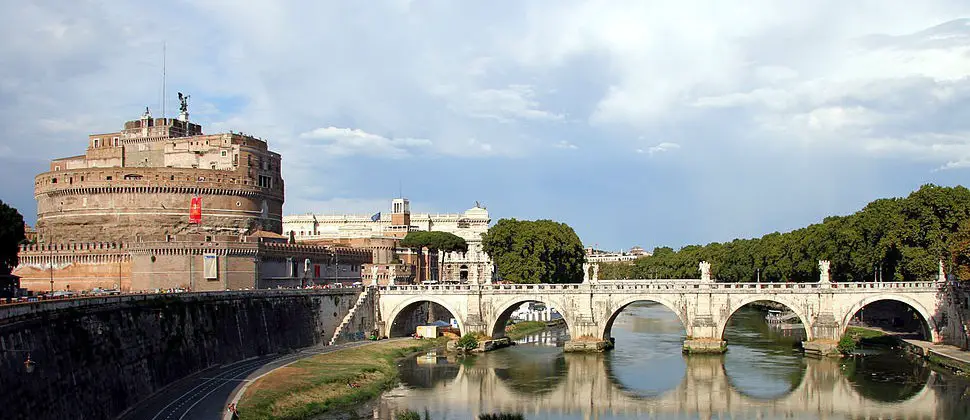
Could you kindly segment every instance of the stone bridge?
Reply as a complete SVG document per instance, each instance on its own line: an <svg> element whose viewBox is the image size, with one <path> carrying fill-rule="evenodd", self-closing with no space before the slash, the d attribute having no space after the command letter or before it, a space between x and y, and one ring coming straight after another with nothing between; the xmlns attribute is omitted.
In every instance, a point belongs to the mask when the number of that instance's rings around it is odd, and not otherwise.
<svg viewBox="0 0 970 420"><path fill-rule="evenodd" d="M434 411L456 410L465 411L475 417L486 412L559 413L581 414L584 419L610 418L619 414L648 418L663 414L680 414L686 418L800 418L804 416L827 418L886 418L907 419L950 418L940 414L957 407L965 388L961 386L947 389L936 372L929 369L920 372L911 390L892 401L880 401L859 393L858 388L844 373L839 362L833 359L807 359L801 377L793 382L790 388L772 397L750 395L733 383L722 357L687 357L684 376L672 389L655 391L645 395L625 387L612 372L608 358L602 356L560 353L565 371L551 376L549 386L539 391L525 390L508 378L510 367L499 358L483 358L471 366L458 364L457 373L434 384L427 400L414 401ZM557 370L554 360L548 360L544 372ZM418 405L409 408L420 410L425 407ZM386 410L403 407L382 407ZM407 398L395 400L408 402Z"/></svg>
<svg viewBox="0 0 970 420"><path fill-rule="evenodd" d="M444 308L455 318L461 333L481 332L494 338L504 336L504 328L512 312L525 302L540 302L555 309L562 315L572 339L565 348L582 350L609 347L612 325L617 316L626 306L636 302L656 302L668 308L683 322L687 336L685 352L718 352L724 349L724 332L731 315L745 305L758 301L776 302L790 309L805 327L807 339L804 344L807 351L827 353L832 351L854 315L865 306L878 301L897 301L912 307L921 318L925 340L941 343L941 321L945 324L942 283L934 281L903 282L803 283L717 283L709 280L684 279L680 280L637 280L591 281L580 284L474 284L452 285L395 285L378 287L378 328L383 335L391 336L402 330L394 324L404 322L414 310L429 302Z"/></svg>

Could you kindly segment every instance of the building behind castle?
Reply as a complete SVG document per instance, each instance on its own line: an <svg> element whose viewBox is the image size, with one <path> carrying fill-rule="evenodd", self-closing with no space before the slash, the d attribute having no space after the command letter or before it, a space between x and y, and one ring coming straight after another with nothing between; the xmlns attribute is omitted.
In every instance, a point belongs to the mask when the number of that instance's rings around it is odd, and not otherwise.
<svg viewBox="0 0 970 420"><path fill-rule="evenodd" d="M391 276L397 282L443 281L481 283L491 282L494 270L492 261L482 249L481 237L489 228L490 218L487 210L478 204L462 213L433 214L429 213L411 213L409 200L405 198L392 199L390 213L329 215L323 214L289 215L283 217L283 231L300 242L310 243L343 244L367 248L373 251L374 265L363 268L366 276L369 270L376 270L376 275L384 282ZM410 231L443 231L462 237L468 243L468 251L464 253L454 252L425 254L420 262L412 250L399 248L398 244Z"/></svg>

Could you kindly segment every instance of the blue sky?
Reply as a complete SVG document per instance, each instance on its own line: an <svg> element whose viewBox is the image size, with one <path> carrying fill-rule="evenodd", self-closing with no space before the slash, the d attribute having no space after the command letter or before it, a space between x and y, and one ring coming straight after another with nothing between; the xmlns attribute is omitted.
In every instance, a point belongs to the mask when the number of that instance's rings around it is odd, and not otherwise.
<svg viewBox="0 0 970 420"><path fill-rule="evenodd" d="M283 156L287 214L386 211L401 184L415 211L460 212L480 200L497 218L549 218L571 224L586 244L609 249L713 242L789 230L819 221L826 215L851 213L877 197L903 196L925 183L958 185L970 179L970 7L966 0L889 1L714 2L706 1L650 2L621 0L456 2L452 1L290 2L178 1L143 5L120 1L0 1L0 161L0 199L17 207L31 224L36 219L31 180L53 158L83 153L87 134L114 131L149 105L156 116L161 114L161 49L167 43L167 113L177 109L176 91L192 94L190 111L206 132L241 131L262 137Z"/></svg>

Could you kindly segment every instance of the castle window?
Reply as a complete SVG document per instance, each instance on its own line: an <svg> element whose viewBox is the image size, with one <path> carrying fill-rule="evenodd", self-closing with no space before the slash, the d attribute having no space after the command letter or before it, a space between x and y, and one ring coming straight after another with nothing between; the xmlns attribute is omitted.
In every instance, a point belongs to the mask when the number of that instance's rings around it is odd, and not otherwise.
<svg viewBox="0 0 970 420"><path fill-rule="evenodd" d="M100 146L100 138L94 138L93 141L93 147L95 148L99 148Z"/></svg>
<svg viewBox="0 0 970 420"><path fill-rule="evenodd" d="M106 176L106 180L108 180L108 181L112 180L112 176Z"/></svg>
<svg viewBox="0 0 970 420"><path fill-rule="evenodd" d="M258 186L260 187L267 188L271 188L272 186L272 178L268 176L260 175L258 177Z"/></svg>
<svg viewBox="0 0 970 420"><path fill-rule="evenodd" d="M171 181L174 181L174 177L175 179L174 175L171 175L170 178Z"/></svg>
<svg viewBox="0 0 970 420"><path fill-rule="evenodd" d="M52 178L51 181L52 184L56 184L57 182L57 178Z"/></svg>
<svg viewBox="0 0 970 420"><path fill-rule="evenodd" d="M60 166L55 166L54 169L55 171L59 171L60 170Z"/></svg>
<svg viewBox="0 0 970 420"><path fill-rule="evenodd" d="M117 147L118 145L119 139L118 137L114 137L112 140L112 142L113 146Z"/></svg>
<svg viewBox="0 0 970 420"><path fill-rule="evenodd" d="M80 178L80 181L84 182L82 181L84 181L84 177L83 174Z"/></svg>
<svg viewBox="0 0 970 420"><path fill-rule="evenodd" d="M227 151L223 150L222 152L221 150L221 155L222 157L226 157L227 155Z"/></svg>

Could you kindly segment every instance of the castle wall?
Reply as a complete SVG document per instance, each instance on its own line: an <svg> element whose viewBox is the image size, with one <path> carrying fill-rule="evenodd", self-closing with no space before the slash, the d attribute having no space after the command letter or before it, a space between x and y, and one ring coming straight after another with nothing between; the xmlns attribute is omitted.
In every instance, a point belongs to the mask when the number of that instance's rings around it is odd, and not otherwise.
<svg viewBox="0 0 970 420"><path fill-rule="evenodd" d="M12 273L21 277L21 287L33 291L51 291L53 282L53 290L71 290L75 291L88 290L96 288L129 291L131 287L132 262L125 244L109 243L76 243L47 246L41 245L22 246L19 252L19 263Z"/></svg>
<svg viewBox="0 0 970 420"><path fill-rule="evenodd" d="M278 233L282 232L282 215L283 195L282 182L272 188L262 188L249 179L240 177L233 172L203 169L157 168L90 168L81 170L64 170L40 174L35 179L35 195L38 205L37 229L41 240L47 242L78 241L124 241L143 236L186 233L192 231L233 234L249 234L258 229ZM190 200L193 195L202 196L202 222L199 226L189 224L188 219Z"/></svg>

